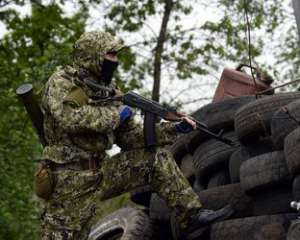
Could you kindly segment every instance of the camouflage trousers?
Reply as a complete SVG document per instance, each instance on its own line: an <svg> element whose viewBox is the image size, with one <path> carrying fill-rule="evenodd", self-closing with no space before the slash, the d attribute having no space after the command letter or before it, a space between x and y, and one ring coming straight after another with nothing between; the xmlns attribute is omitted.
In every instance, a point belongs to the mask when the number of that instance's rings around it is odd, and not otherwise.
<svg viewBox="0 0 300 240"><path fill-rule="evenodd" d="M66 170L53 172L56 179L55 188L50 200L46 203L45 212L42 217L42 240L52 240L87 239L90 227L91 218L95 215L95 201L108 199L129 191L137 187L149 184L153 191L157 192L166 202L168 206L172 209L178 222L184 225L187 221L190 214L198 210L201 206L198 196L193 190L179 169L170 152L164 149L160 149L155 153L143 149L139 149L121 153L106 159L102 162L99 169L95 170L82 171Z"/></svg>

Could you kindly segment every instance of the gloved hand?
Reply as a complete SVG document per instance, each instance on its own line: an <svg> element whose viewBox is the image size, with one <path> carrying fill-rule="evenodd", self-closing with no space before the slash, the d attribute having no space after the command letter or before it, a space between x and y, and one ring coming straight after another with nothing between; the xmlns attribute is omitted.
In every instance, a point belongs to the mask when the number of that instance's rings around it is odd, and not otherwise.
<svg viewBox="0 0 300 240"><path fill-rule="evenodd" d="M180 122L176 124L175 125L176 129L178 133L188 133L194 130L195 128L196 130L196 123L191 119L187 117L183 117L181 122Z"/></svg>
<svg viewBox="0 0 300 240"><path fill-rule="evenodd" d="M120 124L124 124L126 122L133 116L133 112L131 108L126 105L124 105L120 107L119 110Z"/></svg>

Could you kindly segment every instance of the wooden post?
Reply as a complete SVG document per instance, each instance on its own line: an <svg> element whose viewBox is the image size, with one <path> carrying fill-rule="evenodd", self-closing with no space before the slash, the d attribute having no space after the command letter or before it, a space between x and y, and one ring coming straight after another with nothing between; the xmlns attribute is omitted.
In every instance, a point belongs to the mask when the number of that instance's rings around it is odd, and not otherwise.
<svg viewBox="0 0 300 240"><path fill-rule="evenodd" d="M299 42L300 40L300 0L292 0L294 11L295 16L298 30Z"/></svg>

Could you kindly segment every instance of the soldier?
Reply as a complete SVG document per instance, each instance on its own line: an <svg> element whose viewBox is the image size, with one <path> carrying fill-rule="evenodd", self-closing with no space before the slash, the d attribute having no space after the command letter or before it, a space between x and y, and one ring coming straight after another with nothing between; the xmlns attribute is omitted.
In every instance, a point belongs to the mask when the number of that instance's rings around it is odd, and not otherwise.
<svg viewBox="0 0 300 240"><path fill-rule="evenodd" d="M91 219L94 215L97 201L111 198L133 189L147 184L164 199L169 207L173 210L176 222L179 223L180 229L186 230L188 225L194 224L199 227L205 226L229 214L228 207L217 211L203 210L199 199L178 168L170 152L162 147L175 141L177 133L186 133L192 131L195 127L194 121L186 117L179 123L164 122L156 125L157 139L158 143L155 151L148 151L144 146L143 129L133 121L131 109L118 103L105 103L95 106L90 104L92 99L96 97L106 97L106 91L97 92L85 83L89 81L105 86L111 86L112 76L118 64L117 53L124 47L119 40L108 33L94 31L83 34L74 46L74 61L72 66L67 66L57 71L51 76L46 85L42 101L42 109L44 116L44 128L47 145L43 151L41 164L36 174L36 189L37 195L45 199L45 211L42 217L42 240L50 240L87 239L90 228ZM110 149L115 142L123 150L117 155L110 157L104 151Z"/></svg>

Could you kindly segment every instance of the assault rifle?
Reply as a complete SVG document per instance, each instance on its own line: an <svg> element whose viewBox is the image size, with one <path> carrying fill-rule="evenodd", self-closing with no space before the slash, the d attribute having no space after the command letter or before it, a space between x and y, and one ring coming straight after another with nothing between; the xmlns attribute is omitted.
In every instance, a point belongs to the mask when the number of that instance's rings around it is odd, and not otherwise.
<svg viewBox="0 0 300 240"><path fill-rule="evenodd" d="M184 114L178 112L173 108L163 106L157 102L146 98L134 92L130 91L124 94L116 94L115 90L100 86L94 83L93 83L92 87L94 88L98 86L100 91L108 91L110 96L104 99L94 100L93 102L94 104L112 101L120 101L129 106L135 108L141 109L145 113L144 126L144 133L146 146L153 146L156 144L155 127L155 122L156 116L168 121L178 122L182 120L182 117L188 117L194 120L196 124L197 129L208 134L210 136L226 144L231 146L235 146L235 144L232 140L227 138L223 136L223 129L218 133L211 132L207 125L191 117ZM89 81L85 83L89 85Z"/></svg>
<svg viewBox="0 0 300 240"><path fill-rule="evenodd" d="M192 119L196 122L197 129L202 131L206 133L212 137L222 142L231 146L234 146L235 144L233 141L223 136L223 129L219 133L215 133L210 131L207 125L191 117L184 114L178 112L173 108L163 106L157 102L146 98L136 93L130 91L122 96L121 100L124 104L129 106L135 108L141 109L146 114L145 119L146 125L147 123L147 114L152 114L150 115L158 116L165 120L170 121L178 122L182 120L182 117L188 117ZM147 129L147 124L145 128Z"/></svg>

